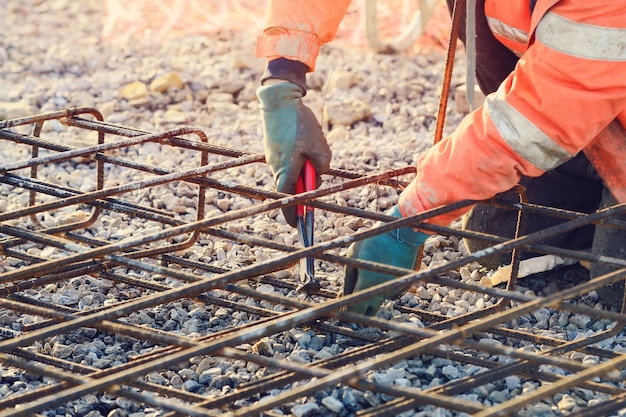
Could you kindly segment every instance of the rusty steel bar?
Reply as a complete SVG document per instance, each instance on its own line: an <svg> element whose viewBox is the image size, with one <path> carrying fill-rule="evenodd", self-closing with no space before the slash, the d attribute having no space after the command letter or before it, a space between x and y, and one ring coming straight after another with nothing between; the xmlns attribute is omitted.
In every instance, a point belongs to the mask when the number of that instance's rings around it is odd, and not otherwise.
<svg viewBox="0 0 626 417"><path fill-rule="evenodd" d="M78 117L70 117L61 119L63 123L69 126L74 126L86 129L129 137L141 136L150 133L141 130L109 124L99 120L94 121ZM169 143L173 145L195 150L206 150L212 153L225 156L237 157L254 154L253 152L212 144L193 142L177 137L171 137L164 140L164 143ZM357 179L364 175L355 172L349 171L343 169L331 168L327 174L342 178L351 179ZM390 179L381 180L380 184L387 184L399 187L404 187L408 185L408 182L401 181ZM264 163L265 159L264 154L257 154Z"/></svg>

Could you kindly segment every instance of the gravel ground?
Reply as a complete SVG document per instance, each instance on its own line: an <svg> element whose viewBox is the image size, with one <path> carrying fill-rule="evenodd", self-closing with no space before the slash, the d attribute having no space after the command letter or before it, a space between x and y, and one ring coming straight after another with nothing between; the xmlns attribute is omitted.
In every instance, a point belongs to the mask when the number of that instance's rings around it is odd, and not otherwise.
<svg viewBox="0 0 626 417"><path fill-rule="evenodd" d="M0 16L8 16L10 24L0 25L0 120L76 106L97 107L109 122L152 132L184 125L197 125L208 133L210 142L257 152L262 151L258 103L254 94L263 63L251 57L259 20L221 9L203 20L193 8L193 25L201 34L175 23L162 32L142 21L107 21L106 3L98 1L54 1L17 0L0 4ZM362 36L343 28L339 42L323 49L316 73L311 76L306 101L322 120L334 153L333 167L368 173L414 164L419 156L432 142L445 54L441 48L418 45L408 54L378 55L362 47ZM146 380L196 393L218 393L263 375L263 369L243 361L229 361L207 358L181 370L149 374ZM150 347L131 341L85 331L52 339L35 349L47 354L98 368L113 366ZM127 317L129 322L189 335L206 335L213 329L247 323L248 314L231 315L226 309L206 309L195 302L176 302ZM81 278L62 288L50 284L31 293L33 297L80 309L95 308L138 296L130 290L99 280ZM474 366L454 366L442 358L423 358L404 362L367 376L374 382L426 387L478 371ZM429 285L401 297L399 304L452 316L492 305L492 298ZM300 362L332 356L337 350L315 332L297 329L279 337L262 341L249 348L256 352ZM382 403L387 397L344 388L281 411L297 416L329 415L348 416L360 408ZM45 416L157 416L161 413L123 399L91 396L47 412ZM516 324L523 328L533 326L538 334L553 335L560 330L576 338L608 326L603 322L589 323L584 317L543 309ZM198 260L210 252L216 265L233 267L247 259L266 260L272 253L236 245L207 242ZM176 212L181 220L194 220L193 204L185 187L163 187L161 194L146 196L154 207ZM510 377L467 396L485 403L503 402L535 387L515 377ZM528 415L566 415L599 399L586 393L556 395L553 402L537 405ZM295 245L294 232L277 216L250 218L228 227L275 234L282 243ZM457 238L434 237L427 243L424 267L441 265L465 254ZM152 224L124 224L125 219L113 216L100 218L95 235L105 239L121 239L129 234L150 233ZM1 365L0 400L43 383L12 368ZM346 199L343 203L381 211L394 204L398 194L392 189L381 195L371 189ZM94 189L93 179L74 165L60 164L54 172L41 173L86 191ZM158 162L165 168L191 167L186 154L162 156L160 146L144 146L133 158ZM247 205L250 200L225 197L216 192L207 196L208 215ZM370 223L346 225L320 215L321 239L331 239L341 234L344 226L358 231ZM546 278L537 277L520 290L539 295L568 286L567 282L546 287ZM23 206L25 195L7 195L9 188L1 186L0 212ZM472 265L448 273L452 278L476 282L486 273ZM18 319L0 308L0 322L5 330L17 331L32 318ZM265 168L243 173L251 185L271 186L271 176ZM399 312L387 301L379 316L419 324L419 319ZM60 211L41 220L50 227L80 217L81 213ZM0 150L0 162L27 158L22 148L7 145ZM326 289L340 291L340 271L328 269ZM453 415L448 411L431 408L418 412L407 412L402 416ZM459 53L452 86L463 83L463 55ZM624 352L626 341L616 337L602 347ZM452 105L446 118L449 132L461 118ZM54 139L64 129L48 122L43 133ZM0 265L1 272L19 268L19 263L6 258ZM34 247L31 253L54 258L63 254L45 253ZM223 30L233 21L247 30ZM597 300L591 295L581 302L594 307ZM257 291L279 291L267 284L257 287ZM120 183L138 178L115 178ZM129 7L128 17L139 12ZM84 137L69 138L80 143Z"/></svg>

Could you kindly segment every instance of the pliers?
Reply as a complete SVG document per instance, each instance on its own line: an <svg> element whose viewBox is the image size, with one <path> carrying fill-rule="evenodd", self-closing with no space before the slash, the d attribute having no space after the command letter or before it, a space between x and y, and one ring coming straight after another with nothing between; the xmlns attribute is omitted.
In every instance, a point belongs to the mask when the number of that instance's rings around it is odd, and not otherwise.
<svg viewBox="0 0 626 417"><path fill-rule="evenodd" d="M301 245L305 248L313 245L314 235L314 224L313 207L304 204L296 206L296 225ZM301 283L297 289L309 292L318 292L320 289L320 283L316 280L314 270L314 258L306 257L300 260L300 279ZM306 160L305 164L296 184L296 193L300 193L314 190L316 187L316 172L310 160Z"/></svg>

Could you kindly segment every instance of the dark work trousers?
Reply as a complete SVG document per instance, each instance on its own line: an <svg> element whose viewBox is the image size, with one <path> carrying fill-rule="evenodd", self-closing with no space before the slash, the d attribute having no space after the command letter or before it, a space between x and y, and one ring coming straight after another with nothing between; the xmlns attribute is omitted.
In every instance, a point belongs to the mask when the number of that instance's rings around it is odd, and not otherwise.
<svg viewBox="0 0 626 417"><path fill-rule="evenodd" d="M591 213L598 209L604 187L602 181L598 179L591 165L582 153L571 160L539 177L523 177L520 181L520 185L524 186L526 202L533 204L585 213ZM507 209L479 203L463 218L463 228L510 238L514 236L518 213L516 208ZM594 226L590 225L566 233L562 233L538 243L569 249L591 250L594 234ZM520 236L543 230L567 221L561 218L525 211L521 224ZM484 265L492 269L504 264L510 264L510 254L504 254L499 257L486 259ZM466 240L467 249L471 252L487 247L489 243ZM516 192L501 193L497 198L518 202L519 198ZM524 259L540 255L535 253L524 252L520 256Z"/></svg>

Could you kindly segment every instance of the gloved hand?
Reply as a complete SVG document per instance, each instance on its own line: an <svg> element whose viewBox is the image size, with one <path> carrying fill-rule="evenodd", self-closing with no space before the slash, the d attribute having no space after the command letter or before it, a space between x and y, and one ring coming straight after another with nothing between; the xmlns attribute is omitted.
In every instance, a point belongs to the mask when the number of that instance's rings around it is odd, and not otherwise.
<svg viewBox="0 0 626 417"><path fill-rule="evenodd" d="M303 88L291 82L282 82L277 84L262 86L257 89L257 95L260 101L263 121L263 139L266 159L272 170L274 175L276 187L278 191L291 194L295 193L297 180L307 158L311 160L317 174L317 186L321 183L320 174L327 173L330 167L331 152L323 133L320 125L312 111L302 102ZM283 213L288 224L295 228L296 222L295 206L283 208Z"/></svg>
<svg viewBox="0 0 626 417"><path fill-rule="evenodd" d="M347 257L376 262L409 269L413 269L417 256L419 247L425 242L429 235L415 231L411 228L401 228L352 244L348 251ZM343 294L347 295L396 278L395 276L378 273L367 270L360 270L347 265L345 269ZM400 291L392 291L349 306L348 311L371 316L375 315L384 300L397 295ZM401 217L398 206L394 206L386 214L397 217Z"/></svg>

